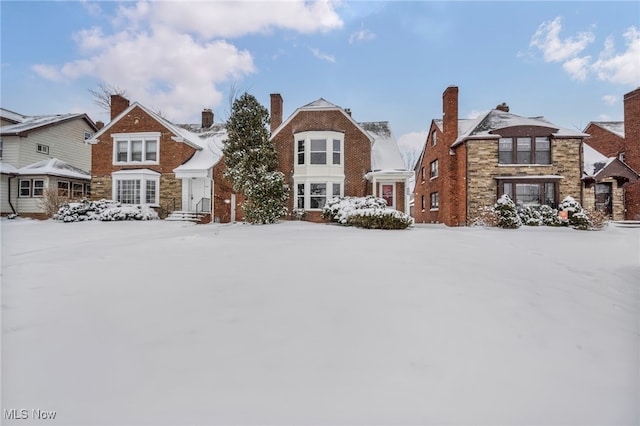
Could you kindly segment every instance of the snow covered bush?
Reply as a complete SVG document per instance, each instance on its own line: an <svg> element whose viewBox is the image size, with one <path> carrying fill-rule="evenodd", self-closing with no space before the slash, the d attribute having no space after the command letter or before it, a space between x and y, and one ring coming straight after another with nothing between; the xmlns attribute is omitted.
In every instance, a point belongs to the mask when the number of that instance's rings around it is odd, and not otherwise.
<svg viewBox="0 0 640 426"><path fill-rule="evenodd" d="M347 225L371 229L405 229L413 224L413 218L406 214L396 210L387 208L385 199L372 196L365 197L338 197L329 199L323 209L322 216L324 218L343 225Z"/></svg>
<svg viewBox="0 0 640 426"><path fill-rule="evenodd" d="M589 230L601 230L607 226L609 221L609 216L606 212L599 210L593 211L585 211L588 217L589 223Z"/></svg>
<svg viewBox="0 0 640 426"><path fill-rule="evenodd" d="M589 229L589 219L586 213L578 201L576 201L572 196L567 196L562 201L559 206L559 210L568 212L568 223L572 228L580 230L585 230Z"/></svg>
<svg viewBox="0 0 640 426"><path fill-rule="evenodd" d="M322 217L337 223L346 224L349 216L353 211L361 209L386 209L387 204L384 199L372 196L365 197L335 197L328 200L323 208Z"/></svg>
<svg viewBox="0 0 640 426"><path fill-rule="evenodd" d="M497 201L494 207L498 217L498 221L497 226L502 228L511 229L518 229L522 224L516 208L515 204L508 195L504 194Z"/></svg>
<svg viewBox="0 0 640 426"><path fill-rule="evenodd" d="M547 205L542 205L539 211L543 225L548 226L560 226L561 224L560 220L558 216L558 211Z"/></svg>
<svg viewBox="0 0 640 426"><path fill-rule="evenodd" d="M158 219L157 213L149 207L136 205L132 206L122 206L120 203L110 200L89 201L85 199L80 202L72 202L63 204L53 218L64 222L73 222L93 220L108 221L135 220L149 220Z"/></svg>
<svg viewBox="0 0 640 426"><path fill-rule="evenodd" d="M524 206L518 213L522 224L529 226L541 226L543 223L542 216L539 210L536 209L529 206Z"/></svg>

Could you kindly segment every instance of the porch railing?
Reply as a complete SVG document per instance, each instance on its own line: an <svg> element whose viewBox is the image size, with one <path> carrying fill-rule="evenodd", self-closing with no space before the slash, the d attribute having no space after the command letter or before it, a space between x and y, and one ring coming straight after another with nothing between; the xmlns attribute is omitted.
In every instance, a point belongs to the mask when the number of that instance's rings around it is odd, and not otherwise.
<svg viewBox="0 0 640 426"><path fill-rule="evenodd" d="M202 198L196 205L196 213L211 213L211 199L209 198Z"/></svg>

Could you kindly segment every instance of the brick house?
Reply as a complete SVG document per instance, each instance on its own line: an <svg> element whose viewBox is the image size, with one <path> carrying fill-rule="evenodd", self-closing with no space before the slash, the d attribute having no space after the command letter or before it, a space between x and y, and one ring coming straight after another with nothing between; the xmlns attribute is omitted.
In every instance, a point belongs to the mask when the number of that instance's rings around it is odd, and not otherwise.
<svg viewBox="0 0 640 426"><path fill-rule="evenodd" d="M640 87L636 89L624 95L624 121L610 122L590 122L583 132L590 134L587 144L601 155L600 162L606 161L608 170L601 170L598 176L585 175L585 197L589 197L585 202L585 206L591 206L593 202L598 208L607 197L613 200L613 205L609 207L614 219L640 220L640 181L637 177L640 170Z"/></svg>
<svg viewBox="0 0 640 426"><path fill-rule="evenodd" d="M86 142L97 130L96 124L85 114L80 113L34 116L23 115L0 107L0 214L5 215L18 214L22 216L43 219L48 218L44 201L50 200L48 191L62 200L81 199L91 194L90 175L91 159L91 145Z"/></svg>
<svg viewBox="0 0 640 426"><path fill-rule="evenodd" d="M242 220L239 204L242 200L234 194L230 183L223 178L225 165L222 156L222 146L227 134L224 125L214 124L213 112L209 109L202 111L202 123L197 125L175 125L137 102L130 104L129 100L119 95L112 95L111 100L111 121L99 130L89 142L93 144L92 157L93 199L112 199L125 204L147 205L157 210L161 217L187 218L198 214L203 221L214 220L222 222Z"/></svg>
<svg viewBox="0 0 640 426"><path fill-rule="evenodd" d="M368 195L380 196L386 200L389 207L408 213L409 209L408 197L406 193L407 183L413 172L405 169L396 140L392 133L388 122L357 122L352 118L350 110L342 108L323 99L319 99L295 110L291 116L283 122L283 97L279 94L271 94L271 140L275 147L278 159L278 169L285 174L285 181L290 185L289 212L295 208L305 210L305 220L319 222L325 201L334 196L355 196L360 197Z"/></svg>
<svg viewBox="0 0 640 426"><path fill-rule="evenodd" d="M416 174L414 218L417 223L443 223L449 226L463 226L469 223L483 207L492 206L500 195L507 193L518 206L539 206L545 204L555 207L567 195L581 200L582 178L582 143L587 134L559 127L540 117L527 118L510 113L507 105L503 104L474 119L458 119L458 87L450 86L443 92L443 120L432 120L425 145L415 169Z"/></svg>

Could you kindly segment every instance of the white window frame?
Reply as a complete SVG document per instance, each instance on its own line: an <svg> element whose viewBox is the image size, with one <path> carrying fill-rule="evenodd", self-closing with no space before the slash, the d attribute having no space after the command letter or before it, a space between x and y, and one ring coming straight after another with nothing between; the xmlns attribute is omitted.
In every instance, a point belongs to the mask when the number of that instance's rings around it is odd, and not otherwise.
<svg viewBox="0 0 640 426"><path fill-rule="evenodd" d="M436 159L431 162L430 163L430 180L436 179L438 177L439 173L439 163L438 159Z"/></svg>
<svg viewBox="0 0 640 426"><path fill-rule="evenodd" d="M297 167L343 167L344 163L344 133L332 131L307 131L294 134L294 144L293 148L294 156L294 165ZM311 164L311 140L325 140L325 163L319 164ZM334 163L333 158L338 151L334 151L334 140L339 141L340 154L339 163ZM298 145L300 141L304 141L304 152L299 150ZM299 163L298 154L304 154L304 163ZM322 151L313 151L315 153Z"/></svg>
<svg viewBox="0 0 640 426"><path fill-rule="evenodd" d="M81 182L71 182L71 197L72 199L76 199L78 198L75 193L75 187L80 186L80 193L79 198L82 198L84 195L84 184Z"/></svg>
<svg viewBox="0 0 640 426"><path fill-rule="evenodd" d="M377 196L380 198L384 198L383 195L383 186L386 185L391 185L392 187L392 203L391 205L387 205L387 208L390 208L395 209L396 205L396 186L395 182L379 182L378 185L378 191Z"/></svg>
<svg viewBox="0 0 640 426"><path fill-rule="evenodd" d="M42 198L44 195L45 184L45 180L43 179L33 179L32 182L32 197L37 198ZM38 188L36 188L36 182L40 182L41 186ZM36 195L36 189L39 189L40 193L40 195Z"/></svg>
<svg viewBox="0 0 640 426"><path fill-rule="evenodd" d="M40 153L47 155L49 154L49 146L44 144L37 144L36 146L36 150L39 154Z"/></svg>
<svg viewBox="0 0 640 426"><path fill-rule="evenodd" d="M342 197L344 193L344 184L342 180L322 180L312 177L307 178L309 179L296 181L294 184L295 191L294 198L294 208L303 208L304 210L317 211L321 211L324 206L319 208L310 208L312 195L310 192L312 184L325 184L326 186L325 202L330 199L336 197ZM299 199L302 195L303 199L303 207L299 207ZM334 185L339 185L339 190L337 195L334 190ZM299 187L302 187L304 190L303 194L298 194Z"/></svg>
<svg viewBox="0 0 640 426"><path fill-rule="evenodd" d="M71 194L71 185L69 181L59 180L58 179L57 186L57 193L59 197L63 197L70 198ZM64 185L66 184L66 188L67 194L65 195L61 195L60 193L61 187L60 189L61 184Z"/></svg>
<svg viewBox="0 0 640 426"><path fill-rule="evenodd" d="M113 165L129 165L133 164L138 165L155 165L159 164L160 152L160 138L161 134L158 132L146 132L142 133L127 133L113 134ZM132 141L142 141L142 159L139 161L135 161L131 159L132 155ZM126 143L127 149L127 161L118 161L118 146L120 142ZM150 143L156 143L156 156L155 160L148 160L146 159L148 151L146 146Z"/></svg>
<svg viewBox="0 0 640 426"><path fill-rule="evenodd" d="M430 209L431 211L435 211L439 210L439 192L435 191L435 192L430 193ZM436 200L435 206L433 202L434 200L434 194L435 196L435 202Z"/></svg>
<svg viewBox="0 0 640 426"><path fill-rule="evenodd" d="M118 181L127 181L129 180L140 181L140 190L139 195L140 203L132 204L130 205L138 205L159 206L160 184L160 174L148 169L141 169L139 170L123 170L112 173L112 199L118 201ZM149 203L146 202L147 182L151 181L155 182L155 196L153 202Z"/></svg>
<svg viewBox="0 0 640 426"><path fill-rule="evenodd" d="M18 194L19 198L30 198L31 196L32 184L31 179L20 179L19 181ZM27 189L29 194L23 195L23 182L24 182L28 183L28 186L24 189Z"/></svg>

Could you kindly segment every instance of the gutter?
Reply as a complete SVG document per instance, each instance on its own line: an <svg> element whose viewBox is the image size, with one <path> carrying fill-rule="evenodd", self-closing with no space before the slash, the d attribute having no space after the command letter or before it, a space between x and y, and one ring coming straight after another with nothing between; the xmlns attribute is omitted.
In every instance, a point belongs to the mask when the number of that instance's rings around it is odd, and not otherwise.
<svg viewBox="0 0 640 426"><path fill-rule="evenodd" d="M9 206L10 206L13 213L13 214L17 215L18 214L13 205L11 201L11 180L17 176L15 175L10 175L8 178L8 186L7 193Z"/></svg>

